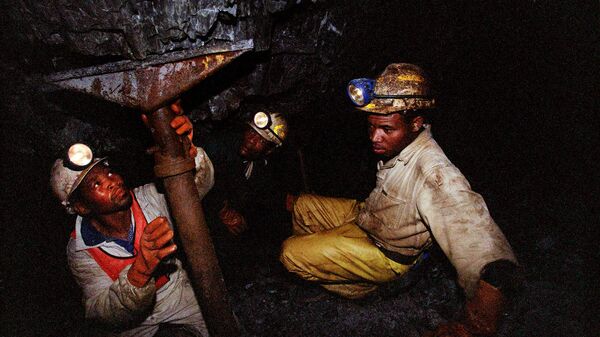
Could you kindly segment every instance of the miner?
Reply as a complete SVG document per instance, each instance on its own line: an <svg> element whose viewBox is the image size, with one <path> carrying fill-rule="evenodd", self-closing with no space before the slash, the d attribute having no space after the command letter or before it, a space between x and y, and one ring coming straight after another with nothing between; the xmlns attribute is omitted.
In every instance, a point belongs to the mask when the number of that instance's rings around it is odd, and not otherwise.
<svg viewBox="0 0 600 337"><path fill-rule="evenodd" d="M93 158L90 148L82 144L74 144L65 159L57 159L52 167L50 183L54 193L68 212L77 215L74 229L68 242L67 251L69 266L76 281L82 289L86 317L96 328L123 336L208 336L203 317L186 273L180 260L173 255L177 248L173 241L174 234L172 222L164 195L158 192L155 185L151 183L131 190L120 175L108 165L106 158ZM196 161L196 184L201 197L211 188L213 170L212 165L204 150L190 145L190 154ZM176 116L170 124L179 135L187 134L191 142L192 124L186 116ZM178 105L172 105L174 112L180 112Z"/></svg>
<svg viewBox="0 0 600 337"><path fill-rule="evenodd" d="M259 112L255 113L242 132L223 132L212 138L208 138L204 146L214 165L216 174L213 190L208 194L205 201L209 215L215 214L212 218L218 219L228 232L235 236L240 235L248 229L249 222L258 223L265 221L264 214L272 214L279 208L285 213L285 190L280 187L281 179L277 179L276 168L268 161L272 154L283 145L288 133L288 123L280 112Z"/></svg>
<svg viewBox="0 0 600 337"><path fill-rule="evenodd" d="M438 327L433 336L465 336L494 334L505 303L505 295L513 287L518 263L507 240L492 218L482 197L473 191L462 173L453 165L433 138L428 117L435 112L435 101L431 94L428 79L421 68L411 63L389 64L376 80L362 78L350 81L347 93L358 109L367 113L369 135L374 153L386 158L379 162L375 188L364 202L308 194L300 195L292 207L294 235L283 243L280 259L288 270L307 280L319 282L326 289L347 298L360 298L374 291L380 284L398 279L406 275L430 246L435 243L439 246L457 271L458 281L468 298L462 320Z"/></svg>

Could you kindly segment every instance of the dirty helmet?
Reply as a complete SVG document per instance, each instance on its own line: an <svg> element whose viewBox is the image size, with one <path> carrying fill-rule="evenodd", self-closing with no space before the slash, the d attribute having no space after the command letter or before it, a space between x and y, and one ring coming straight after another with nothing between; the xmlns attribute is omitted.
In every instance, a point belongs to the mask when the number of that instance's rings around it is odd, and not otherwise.
<svg viewBox="0 0 600 337"><path fill-rule="evenodd" d="M282 145L288 133L288 126L286 121L282 114L275 112L263 112L261 111L254 114L252 121L247 123L260 135L265 139L273 143L278 147Z"/></svg>
<svg viewBox="0 0 600 337"><path fill-rule="evenodd" d="M69 214L76 214L69 201L73 193L78 187L88 173L98 164L103 163L107 165L106 158L94 158L92 151L87 145L80 143L72 145L67 152L65 158L60 158L55 161L51 170L50 184L54 193Z"/></svg>
<svg viewBox="0 0 600 337"><path fill-rule="evenodd" d="M352 102L361 110L376 114L390 114L396 112L410 110L431 109L435 107L435 101L431 94L429 81L426 75L422 69L416 65L405 63L395 63L387 66L385 70L375 79L362 78L351 80L348 84L347 93Z"/></svg>

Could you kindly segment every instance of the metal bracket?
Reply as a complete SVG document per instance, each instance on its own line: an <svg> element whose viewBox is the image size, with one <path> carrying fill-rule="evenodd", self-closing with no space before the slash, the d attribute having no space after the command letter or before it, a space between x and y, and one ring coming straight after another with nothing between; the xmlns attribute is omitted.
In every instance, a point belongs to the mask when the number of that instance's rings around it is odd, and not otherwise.
<svg viewBox="0 0 600 337"><path fill-rule="evenodd" d="M253 40L245 40L232 44L215 45L195 50L177 52L151 57L143 61L123 61L47 75L46 80L57 85L62 88L90 94L128 107L140 109L147 112L155 110L189 89L242 54L253 49Z"/></svg>

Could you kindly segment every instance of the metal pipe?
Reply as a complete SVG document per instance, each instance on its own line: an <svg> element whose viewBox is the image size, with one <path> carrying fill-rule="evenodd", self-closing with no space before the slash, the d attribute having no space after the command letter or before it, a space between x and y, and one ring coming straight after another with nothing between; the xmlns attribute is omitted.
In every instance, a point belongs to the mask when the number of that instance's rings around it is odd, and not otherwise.
<svg viewBox="0 0 600 337"><path fill-rule="evenodd" d="M149 119L152 135L160 149L155 155L155 172L158 177L163 178L164 185L170 207L185 254L188 260L192 283L195 292L211 337L231 337L240 335L240 329L236 318L231 308L225 284L206 222L198 193L196 189L193 176L194 162L188 155L188 149L184 142L184 138L176 134L169 124L175 114L168 108L164 107L151 113Z"/></svg>

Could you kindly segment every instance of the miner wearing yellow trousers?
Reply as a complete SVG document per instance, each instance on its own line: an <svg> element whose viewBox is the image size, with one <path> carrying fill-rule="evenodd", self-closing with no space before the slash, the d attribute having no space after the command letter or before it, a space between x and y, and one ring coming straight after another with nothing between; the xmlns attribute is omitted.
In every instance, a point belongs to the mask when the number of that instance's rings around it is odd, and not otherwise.
<svg viewBox="0 0 600 337"><path fill-rule="evenodd" d="M364 202L306 194L290 200L294 235L282 244L281 261L288 270L307 280L318 282L326 289L347 298L361 298L377 289L378 285L400 278L408 272L425 250L436 242L457 270L458 282L468 298L462 320L441 325L429 336L488 336L494 334L505 303L505 296L515 285L518 273L517 262L510 246L502 232L493 220L482 197L471 190L469 183L459 170L453 165L433 138L428 120L431 113L435 113L435 100L431 97L428 80L422 69L415 65L400 63L389 65L376 80L362 78L351 81L348 86L348 94L358 109L368 112L369 132L373 152L386 158L378 163L376 187Z"/></svg>

